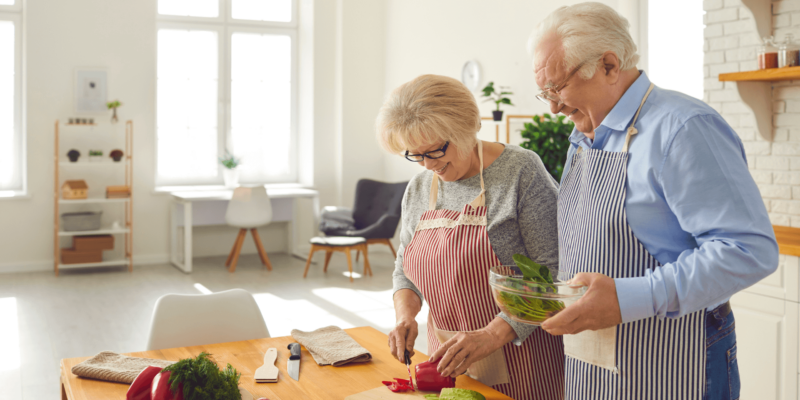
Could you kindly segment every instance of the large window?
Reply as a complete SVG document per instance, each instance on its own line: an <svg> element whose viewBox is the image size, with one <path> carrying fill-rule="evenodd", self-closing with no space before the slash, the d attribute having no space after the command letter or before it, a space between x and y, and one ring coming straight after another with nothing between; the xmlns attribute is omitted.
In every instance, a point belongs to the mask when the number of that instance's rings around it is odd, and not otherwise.
<svg viewBox="0 0 800 400"><path fill-rule="evenodd" d="M25 149L22 122L22 85L21 62L22 50L21 7L18 0L0 0L0 197L9 197L25 193Z"/></svg>
<svg viewBox="0 0 800 400"><path fill-rule="evenodd" d="M662 88L679 91L702 100L704 91L703 80L704 43L703 2L698 0L649 0L647 4L647 33L648 75L652 82Z"/></svg>
<svg viewBox="0 0 800 400"><path fill-rule="evenodd" d="M157 91L157 186L194 185L214 185L223 183L222 168L217 159L227 151L242 160L240 167L240 181L244 183L264 183L293 182L297 181L297 117L296 41L297 9L296 0L159 0Z"/></svg>

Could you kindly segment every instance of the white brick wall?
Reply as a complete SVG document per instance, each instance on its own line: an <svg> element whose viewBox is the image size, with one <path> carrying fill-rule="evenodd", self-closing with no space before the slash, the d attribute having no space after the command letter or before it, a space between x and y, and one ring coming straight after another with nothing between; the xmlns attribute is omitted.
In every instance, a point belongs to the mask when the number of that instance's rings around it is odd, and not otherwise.
<svg viewBox="0 0 800 400"><path fill-rule="evenodd" d="M718 75L722 73L752 70L756 68L755 50L760 41L752 19L752 13L737 0L703 0L706 12L704 73L705 100L724 117L739 135L744 144L750 171L759 188L773 224L800 227L800 81L776 82L773 86L773 142L766 141L756 132L754 115L741 100L734 83L718 81ZM785 34L789 32L800 38L800 0L772 1L772 19L773 33L778 41L782 41Z"/></svg>

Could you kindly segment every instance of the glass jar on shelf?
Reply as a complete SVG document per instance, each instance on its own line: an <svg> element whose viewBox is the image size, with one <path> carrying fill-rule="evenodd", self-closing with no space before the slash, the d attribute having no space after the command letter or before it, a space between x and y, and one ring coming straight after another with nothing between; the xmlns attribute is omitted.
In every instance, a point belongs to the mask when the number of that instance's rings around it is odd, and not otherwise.
<svg viewBox="0 0 800 400"><path fill-rule="evenodd" d="M800 65L800 50L794 42L792 33L787 33L783 42L780 46L778 52L778 68L788 67L792 67Z"/></svg>
<svg viewBox="0 0 800 400"><path fill-rule="evenodd" d="M758 68L760 70L774 68L778 68L778 53L776 49L773 36L768 37L764 37L762 44L758 46L757 50Z"/></svg>

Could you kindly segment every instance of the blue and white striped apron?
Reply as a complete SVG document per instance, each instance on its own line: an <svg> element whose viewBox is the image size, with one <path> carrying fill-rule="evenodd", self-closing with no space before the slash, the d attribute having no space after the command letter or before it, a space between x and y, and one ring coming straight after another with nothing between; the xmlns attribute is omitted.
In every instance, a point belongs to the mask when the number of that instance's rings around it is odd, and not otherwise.
<svg viewBox="0 0 800 400"><path fill-rule="evenodd" d="M652 83L627 131L625 143L621 152L614 152L597 149L580 150L573 156L570 170L561 185L558 197L559 268L569 275L584 272L601 273L612 278L640 277L661 266L634 235L627 221L625 209L628 148L631 137L637 133L635 126L636 120L652 88ZM703 399L706 367L705 327L706 310L701 310L677 319L654 317L617 325L615 335L609 335L609 345L615 345L613 369L590 364L568 355L566 359L565 399Z"/></svg>

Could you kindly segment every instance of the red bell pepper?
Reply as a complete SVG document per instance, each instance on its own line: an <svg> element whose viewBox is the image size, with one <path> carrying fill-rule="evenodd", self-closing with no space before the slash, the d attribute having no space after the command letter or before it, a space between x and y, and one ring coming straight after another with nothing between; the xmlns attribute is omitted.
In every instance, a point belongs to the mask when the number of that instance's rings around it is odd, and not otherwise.
<svg viewBox="0 0 800 400"><path fill-rule="evenodd" d="M415 391L409 380L394 378L396 382L388 381L382 381L382 383L388 387L390 391L397 393L398 392Z"/></svg>
<svg viewBox="0 0 800 400"><path fill-rule="evenodd" d="M153 400L183 400L182 385L180 385L177 393L173 394L171 390L170 391L169 379L171 372L169 371L157 374L153 379L151 389L152 387L151 398Z"/></svg>
<svg viewBox="0 0 800 400"><path fill-rule="evenodd" d="M415 366L417 389L421 391L440 391L445 388L451 388L455 387L455 379L448 376L442 376L437 370L439 360L433 362L428 361L420 363Z"/></svg>
<svg viewBox="0 0 800 400"><path fill-rule="evenodd" d="M149 366L139 374L132 383L126 395L126 400L151 400L151 385L155 376L163 369L161 367Z"/></svg>

